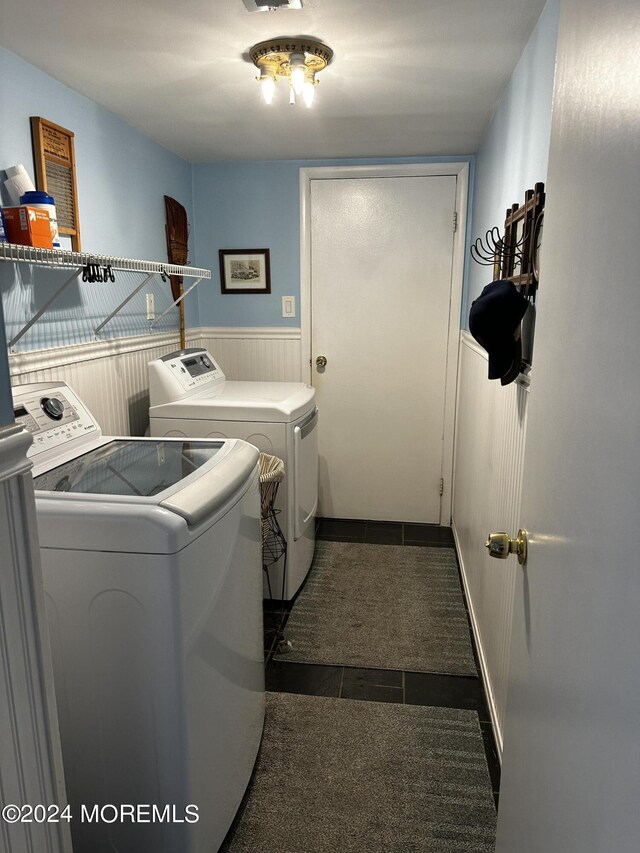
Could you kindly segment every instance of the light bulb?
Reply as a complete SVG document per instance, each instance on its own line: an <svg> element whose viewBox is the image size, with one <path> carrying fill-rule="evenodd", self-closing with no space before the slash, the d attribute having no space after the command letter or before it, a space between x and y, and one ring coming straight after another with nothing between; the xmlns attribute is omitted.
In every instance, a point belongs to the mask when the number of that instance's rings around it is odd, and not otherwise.
<svg viewBox="0 0 640 853"><path fill-rule="evenodd" d="M302 93L305 80L305 73L304 54L293 54L290 65L291 71L291 84L297 96Z"/></svg>
<svg viewBox="0 0 640 853"><path fill-rule="evenodd" d="M273 77L269 76L260 77L261 81L261 88L263 97L266 104L271 104L272 102L275 91L275 81Z"/></svg>
<svg viewBox="0 0 640 853"><path fill-rule="evenodd" d="M303 88L303 95L304 101L308 109L312 106L314 100L315 88L314 83L310 81L305 81Z"/></svg>

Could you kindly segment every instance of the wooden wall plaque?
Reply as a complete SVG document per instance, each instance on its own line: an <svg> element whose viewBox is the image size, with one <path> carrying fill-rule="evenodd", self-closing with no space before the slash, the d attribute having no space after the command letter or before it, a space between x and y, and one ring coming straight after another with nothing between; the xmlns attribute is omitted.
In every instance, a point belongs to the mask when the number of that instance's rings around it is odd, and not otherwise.
<svg viewBox="0 0 640 853"><path fill-rule="evenodd" d="M81 244L77 194L76 170L74 148L74 133L42 117L31 117L31 126L37 189L50 194L55 200L59 232L71 236L72 249L77 252L81 252Z"/></svg>

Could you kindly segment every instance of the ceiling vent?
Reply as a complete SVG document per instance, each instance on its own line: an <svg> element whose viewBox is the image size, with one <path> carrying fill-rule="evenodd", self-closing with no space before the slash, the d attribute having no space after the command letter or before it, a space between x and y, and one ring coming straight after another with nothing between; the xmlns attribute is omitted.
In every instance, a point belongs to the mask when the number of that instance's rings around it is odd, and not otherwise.
<svg viewBox="0 0 640 853"><path fill-rule="evenodd" d="M281 9L302 9L302 0L242 0L248 11L253 12L277 11Z"/></svg>

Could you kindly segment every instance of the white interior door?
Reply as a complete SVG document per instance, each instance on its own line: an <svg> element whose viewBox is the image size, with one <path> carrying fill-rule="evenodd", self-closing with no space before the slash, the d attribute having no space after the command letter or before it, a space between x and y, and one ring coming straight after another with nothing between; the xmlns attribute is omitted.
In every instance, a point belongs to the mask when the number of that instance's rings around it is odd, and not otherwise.
<svg viewBox="0 0 640 853"><path fill-rule="evenodd" d="M312 381L316 388L321 421L319 433L319 490L320 514L326 517L379 519L438 523L440 519L446 376L452 276L453 229L457 178L453 176L311 180L311 325ZM317 368L316 358L326 357L326 367Z"/></svg>
<svg viewBox="0 0 640 853"><path fill-rule="evenodd" d="M640 529L639 376L640 370L640 298L638 294L638 224L640 217L638 106L640 71L640 11L636 0L564 0L561 10L537 324L526 447L521 523L530 533L530 555L516 589L497 844L497 853L631 853L640 849Z"/></svg>

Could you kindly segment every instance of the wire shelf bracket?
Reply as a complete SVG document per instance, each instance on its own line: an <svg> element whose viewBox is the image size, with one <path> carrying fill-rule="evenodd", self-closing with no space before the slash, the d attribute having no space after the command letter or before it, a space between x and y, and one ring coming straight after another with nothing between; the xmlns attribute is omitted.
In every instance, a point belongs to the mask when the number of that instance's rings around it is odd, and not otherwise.
<svg viewBox="0 0 640 853"><path fill-rule="evenodd" d="M83 267L78 267L64 283L36 313L17 333L8 343L8 348L12 349L15 345L24 335L40 318L48 310L51 305L66 288L77 279L82 271Z"/></svg>
<svg viewBox="0 0 640 853"><path fill-rule="evenodd" d="M175 275L197 280L180 296L151 324L151 329L174 307L178 305L200 282L211 278L211 271L206 269L172 264L119 257L54 249L43 249L7 243L0 243L0 261L31 264L40 267L54 269L73 269L72 274L55 293L17 333L7 345L10 350L42 316L65 289L89 266L109 268L114 271L141 273L147 274L143 280L94 331L95 335L131 300L154 275L158 274L164 277Z"/></svg>
<svg viewBox="0 0 640 853"><path fill-rule="evenodd" d="M201 276L183 293L155 320L151 324L151 328L155 327L155 326L172 308L176 306L202 281L203 277Z"/></svg>
<svg viewBox="0 0 640 853"><path fill-rule="evenodd" d="M99 324L94 330L94 335L97 336L100 331L113 317L117 315L124 306L155 276L155 273L148 273L143 279L139 285L112 311L110 315Z"/></svg>

